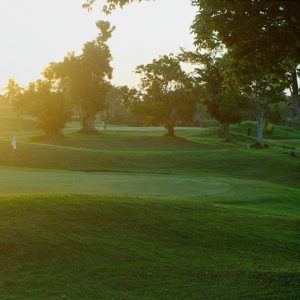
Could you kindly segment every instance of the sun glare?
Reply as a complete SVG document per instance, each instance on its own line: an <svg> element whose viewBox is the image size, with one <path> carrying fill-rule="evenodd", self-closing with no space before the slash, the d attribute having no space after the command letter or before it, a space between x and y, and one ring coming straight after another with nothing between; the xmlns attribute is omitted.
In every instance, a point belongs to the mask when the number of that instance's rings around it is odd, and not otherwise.
<svg viewBox="0 0 300 300"><path fill-rule="evenodd" d="M108 20L117 28L110 42L113 59L114 73L113 82L117 84L127 84L131 86L137 86L138 78L133 72L137 65L148 62L159 55L177 51L179 47L193 48L193 38L190 34L190 26L195 15L195 9L185 0L174 1L170 0L161 0L156 3L144 3L138 6L134 5L116 11L108 17L101 13L99 5L90 13L81 8L82 0L28 0L24 1L16 0L0 1L0 20L1 36L0 59L0 87L5 86L9 78L13 78L22 85L26 85L30 82L39 78L40 74L49 62L61 60L68 52L75 51L79 52L85 42L94 38L97 33L95 26L95 22L100 19ZM164 22L167 14L169 22ZM159 16L156 11L160 11Z"/></svg>

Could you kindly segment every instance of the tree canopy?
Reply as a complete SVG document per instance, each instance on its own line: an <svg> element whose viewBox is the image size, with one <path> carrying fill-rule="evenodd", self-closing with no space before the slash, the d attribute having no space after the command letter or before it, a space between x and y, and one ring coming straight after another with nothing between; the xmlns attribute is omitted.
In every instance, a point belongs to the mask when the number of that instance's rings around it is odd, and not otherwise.
<svg viewBox="0 0 300 300"><path fill-rule="evenodd" d="M169 136L174 136L174 128L178 123L191 119L195 111L195 99L192 79L182 70L179 59L171 55L169 56L165 55L147 65L141 65L135 71L142 76L140 86L142 99L139 103L140 108L139 112L148 115L152 116L157 123L162 124L167 128Z"/></svg>
<svg viewBox="0 0 300 300"><path fill-rule="evenodd" d="M216 119L220 124L223 131L225 140L230 140L229 125L232 124L241 122L243 114L248 106L247 99L243 96L242 91L231 78L233 76L232 59L228 53L222 56L215 56L201 53L197 51L195 52L184 52L179 56L183 61L197 66L194 72L194 77L197 84L200 98L206 107L207 111L211 117Z"/></svg>
<svg viewBox="0 0 300 300"><path fill-rule="evenodd" d="M56 136L61 134L61 130L65 127L66 122L71 118L71 106L66 96L63 92L62 87L56 85L52 82L47 80L38 80L32 83L18 96L17 100L14 104L14 109L19 113L27 114L37 118L38 128L44 131L46 136L51 137Z"/></svg>
<svg viewBox="0 0 300 300"><path fill-rule="evenodd" d="M285 67L294 69L300 61L300 1L274 1L258 0L236 1L221 1L193 0L193 4L200 7L192 27L193 31L196 35L195 42L198 47L213 50L217 49L224 46L230 51L240 67L244 67L256 73L263 73L270 72L284 76L286 71ZM289 66L283 63L287 61L291 62Z"/></svg>
<svg viewBox="0 0 300 300"><path fill-rule="evenodd" d="M281 100L284 88L290 88L292 95L296 96L299 104L299 90L297 82L297 66L300 62L300 1L274 1L258 0L236 1L221 1L193 0L193 4L200 8L192 26L195 37L195 43L199 49L205 49L211 53L221 53L228 52L234 61L234 67L230 74L235 75L231 77L250 100L255 117L258 122L258 129L257 142L259 146L263 146L263 129L265 110L269 103Z"/></svg>
<svg viewBox="0 0 300 300"><path fill-rule="evenodd" d="M72 53L65 57L64 62L55 63L51 63L48 68L44 71L44 76L50 80L57 80L63 82L66 87L66 92L69 94L74 106L80 115L82 123L82 128L84 132L91 132L95 130L94 123L97 113L105 109L105 99L110 87L110 80L112 77L112 70L111 63L112 57L107 42L115 28L110 26L109 22L101 21L96 23L100 33L96 40L86 43L83 48L81 55L76 55Z"/></svg>

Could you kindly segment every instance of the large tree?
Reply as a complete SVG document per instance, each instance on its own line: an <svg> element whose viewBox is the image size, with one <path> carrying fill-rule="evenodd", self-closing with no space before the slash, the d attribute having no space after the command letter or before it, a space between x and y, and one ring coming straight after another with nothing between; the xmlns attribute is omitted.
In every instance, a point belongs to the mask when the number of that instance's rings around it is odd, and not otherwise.
<svg viewBox="0 0 300 300"><path fill-rule="evenodd" d="M198 12L193 25L193 29L196 34L196 41L198 45L204 48L214 48L222 44L229 48L234 48L235 53L246 59L257 56L264 60L264 55L268 54L269 59L271 58L277 61L283 57L300 57L299 51L300 47L300 1L280 1L258 0L233 1L217 0L213 1L209 0L191 0L192 4L199 8ZM128 3L146 1L148 0L106 0L105 11L110 12L117 7L122 7ZM97 0L84 0L84 7L90 9Z"/></svg>
<svg viewBox="0 0 300 300"><path fill-rule="evenodd" d="M269 1L263 0L231 1L219 1L193 0L194 5L198 6L199 10L192 27L196 37L195 42L198 47L213 52L228 51L234 60L237 83L252 100L252 107L255 112L258 126L257 145L264 147L262 133L265 109L269 102L281 99L283 84L291 89L294 101L300 105L299 98L299 90L297 82L297 66L300 61L300 3L296 1Z"/></svg>
<svg viewBox="0 0 300 300"><path fill-rule="evenodd" d="M183 52L180 57L183 61L192 64L196 67L194 72L200 96L207 109L208 114L219 122L223 131L225 140L230 141L230 134L229 130L230 124L238 123L241 122L243 114L248 106L247 98L243 96L241 89L235 85L235 82L231 81L229 74L232 72L231 67L232 61L231 57L227 54L221 57L204 54L197 52Z"/></svg>
<svg viewBox="0 0 300 300"><path fill-rule="evenodd" d="M195 99L193 83L191 79L182 69L179 60L172 55L168 56L166 55L154 60L149 65L142 65L137 68L136 72L142 76L140 85L141 91L141 101L139 102L140 112L148 116L152 116L154 121L165 126L168 131L168 136L174 136L175 134L174 127L180 122L191 120L195 111Z"/></svg>
<svg viewBox="0 0 300 300"><path fill-rule="evenodd" d="M83 48L81 56L71 52L62 62L56 63L51 63L44 73L45 77L51 80L56 80L64 83L66 87L66 91L72 100L74 106L80 115L82 124L82 130L85 132L92 132L96 130L94 124L97 113L105 109L105 99L110 88L110 83L109 81L112 77L112 70L111 63L112 57L107 42L111 36L114 29L108 22L100 21L96 23L100 33L96 40L86 43Z"/></svg>
<svg viewBox="0 0 300 300"><path fill-rule="evenodd" d="M257 137L255 146L258 148L265 148L263 133L264 132L265 118L270 105L284 101L284 92L286 85L285 80L282 80L278 75L266 70L263 73L259 70L251 69L251 65L247 68L248 64L241 66L233 59L228 67L224 69L223 78L241 91L242 95L248 99L248 106L251 110L252 116L257 122Z"/></svg>
<svg viewBox="0 0 300 300"><path fill-rule="evenodd" d="M240 67L246 69L248 73L252 71L256 74L261 73L258 77L274 74L286 80L287 86L291 91L292 98L292 103L296 110L300 111L300 100L298 81L298 73L297 68L300 62L300 1L279 1L257 0L233 1L217 0L213 1L209 0L190 0L199 9L192 27L196 36L195 41L199 48L203 48L213 50L219 49L224 46L231 51ZM121 7L128 3L142 0L107 0L103 10L109 13L118 6ZM90 8L97 0L85 0L84 6Z"/></svg>
<svg viewBox="0 0 300 300"><path fill-rule="evenodd" d="M234 58L237 65L244 71L248 73L254 73L254 77L269 76L270 74L275 75L282 80L286 80L287 85L290 89L293 96L299 99L299 89L297 79L297 67L300 63L300 1L274 1L258 0L236 1L228 1L218 0L214 1L202 0L193 0L193 4L199 7L198 13L192 26L193 31L196 37L195 42L198 47L211 50L216 50L225 46L231 53Z"/></svg>

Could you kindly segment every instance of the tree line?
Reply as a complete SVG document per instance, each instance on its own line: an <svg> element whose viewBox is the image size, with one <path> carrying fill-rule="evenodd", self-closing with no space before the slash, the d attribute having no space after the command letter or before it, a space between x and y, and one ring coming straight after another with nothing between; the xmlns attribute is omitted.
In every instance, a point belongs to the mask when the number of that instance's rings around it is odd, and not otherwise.
<svg viewBox="0 0 300 300"><path fill-rule="evenodd" d="M227 71L225 77L226 84L222 92L226 95L234 90L247 99L257 122L257 146L264 147L263 136L263 127L267 110L271 103L279 103L282 99L284 89L288 89L291 95L290 105L299 118L300 111L299 88L298 84L300 53L300 1L278 1L256 0L237 1L219 0L215 1L205 0L191 0L191 2L198 10L191 29L195 35L195 44L202 55L204 50L207 54L202 59L198 58L204 68L211 68L211 61L207 67L207 55L220 67L220 64L216 58L226 55L232 62ZM104 12L109 13L118 6L122 7L131 2L140 2L144 0L108 0L103 8ZM84 7L91 9L97 0L85 0ZM226 97L216 97L216 102L225 102ZM209 110L216 110L215 105L211 104Z"/></svg>
<svg viewBox="0 0 300 300"><path fill-rule="evenodd" d="M95 117L101 111L109 111L113 116L114 108L121 103L131 115L153 124L165 125L169 136L175 136L175 125L188 123L194 118L200 103L205 107L208 114L219 122L226 140L230 139L230 124L237 123L246 118L255 119L257 123L256 147L265 147L263 138L264 124L274 105L281 103L288 103L295 117L300 110L299 89L298 83L300 52L300 3L296 1L268 1L264 0L232 1L220 1L192 0L192 4L199 8L192 27L195 38L196 51L192 52L181 51L179 55L165 55L153 60L150 64L138 66L135 71L141 76L140 89L130 89L126 87L115 87L111 84L112 70L111 64L112 56L107 43L115 28L107 22L98 22L99 35L95 40L85 44L80 55L69 53L62 62L52 63L43 71L44 79L32 83L25 89L18 89L15 82L10 81L7 87L6 97L13 101L16 109L34 116L38 119L40 127L49 135L58 135L74 112L80 117L83 132L95 131ZM135 0L108 0L104 9L108 14L117 6L123 6ZM186 73L182 67L183 62L194 66L194 72ZM87 0L84 6L90 10L95 1ZM286 89L290 90L290 97L287 97Z"/></svg>

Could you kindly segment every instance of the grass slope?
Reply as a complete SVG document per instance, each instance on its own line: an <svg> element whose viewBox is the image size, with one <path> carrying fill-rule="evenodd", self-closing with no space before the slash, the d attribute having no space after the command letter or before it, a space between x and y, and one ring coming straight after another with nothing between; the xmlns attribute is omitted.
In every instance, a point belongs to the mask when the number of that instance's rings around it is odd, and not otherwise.
<svg viewBox="0 0 300 300"><path fill-rule="evenodd" d="M253 149L247 149L239 144L227 147L224 142L220 145L214 145L215 139L207 146L200 143L195 143L178 138L170 142L163 137L154 137L159 141L157 147L150 137L146 143L145 138L135 137L134 142L139 147L135 147L129 142L125 143L127 135L120 137L116 136L112 139L111 134L107 133L88 138L91 142L83 142L84 138L70 135L60 144L50 144L31 142L19 142L15 157L15 166L49 169L55 169L89 171L115 171L149 173L188 174L214 174L222 176L241 177L247 179L258 179L296 186L300 185L300 162L299 158L290 157L285 149L272 148L264 151L260 151ZM11 148L8 141L3 141L0 145L0 165L11 165ZM123 146L115 146L115 142L111 143L110 140L123 140ZM98 141L106 145L105 148L95 145Z"/></svg>
<svg viewBox="0 0 300 300"><path fill-rule="evenodd" d="M20 197L0 200L1 237L0 284L3 299L192 299L238 299L262 298L267 299L297 299L300 293L299 234L299 218L281 214L283 209L275 210L275 214L245 209L243 202L239 207L228 204L224 206L206 201L161 200L142 198L116 198L108 197L75 195L73 196L51 196Z"/></svg>
<svg viewBox="0 0 300 300"><path fill-rule="evenodd" d="M289 150L300 151L299 131L275 126L272 135L267 136L270 149L261 151L246 148L254 140L246 134L250 122L233 127L233 143L224 143L215 128L177 128L178 138L172 139L163 136L163 128L140 128L112 127L96 135L86 136L77 133L78 124L70 124L63 138L45 140L34 127L34 120L0 112L2 122L0 126L0 222L0 299L233 299L298 299L300 294L299 230L300 226L300 158L289 156ZM17 134L18 147L12 169L10 139ZM12 195L12 193L27 193L27 195Z"/></svg>

